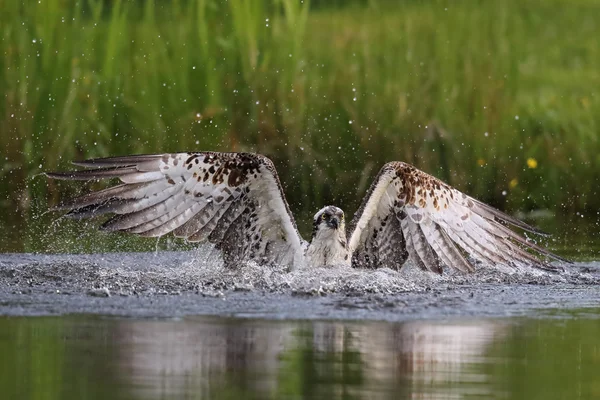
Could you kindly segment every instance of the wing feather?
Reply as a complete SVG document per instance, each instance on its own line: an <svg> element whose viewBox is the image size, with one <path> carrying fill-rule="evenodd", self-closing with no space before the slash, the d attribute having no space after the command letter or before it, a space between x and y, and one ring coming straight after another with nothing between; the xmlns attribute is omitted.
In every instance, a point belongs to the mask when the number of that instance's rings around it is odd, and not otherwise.
<svg viewBox="0 0 600 400"><path fill-rule="evenodd" d="M72 180L92 180L118 178L122 184L78 197L60 204L56 209L69 210L68 214L77 217L92 217L109 213L116 215L101 226L108 231L122 231L150 237L162 236L171 232L190 241L208 240L235 256L225 255L227 265L232 267L241 261L253 260L265 264L284 261L288 267L303 265L303 242L298 232L273 164L268 158L257 154L201 152L116 157L78 161L73 164L86 168L82 170L47 174L50 178Z"/></svg>
<svg viewBox="0 0 600 400"><path fill-rule="evenodd" d="M221 217L218 224L212 231L209 236L208 240L214 243L218 243L222 242L226 234L229 229L234 223L238 218L246 209L245 199L242 199L236 202L232 202L231 205L225 213Z"/></svg>
<svg viewBox="0 0 600 400"><path fill-rule="evenodd" d="M421 224L420 227L423 233L435 252L444 264L448 266L452 265L457 269L463 272L471 272L474 270L470 263L466 260L447 235L437 224Z"/></svg>
<svg viewBox="0 0 600 400"><path fill-rule="evenodd" d="M381 223L392 216L400 220L401 236L386 233L385 239L390 240L407 252L410 259L420 268L440 272L443 265L467 272L474 271L475 265L464 256L463 252L487 266L500 264L518 267L523 265L552 270L560 269L557 265L551 264L550 260L569 262L507 227L509 225L533 233L544 235L540 230L466 195L435 178L406 163L394 162L385 165L379 173L350 225L349 249L352 253L353 267L373 267L371 260L380 260L381 245L373 247L374 237L381 241Z"/></svg>
<svg viewBox="0 0 600 400"><path fill-rule="evenodd" d="M232 202L228 202L227 204L219 206L215 204L211 204L210 209L207 209L207 213L204 220L207 221L198 228L194 234L190 236L190 240L197 241L201 241L206 239L215 229L220 222L222 216L231 206Z"/></svg>
<svg viewBox="0 0 600 400"><path fill-rule="evenodd" d="M126 199L136 198L136 192L151 184L152 183L140 183L142 184L128 185L122 184L87 194L62 202L56 206L51 208L51 211L70 210L76 207L82 207L97 204L117 198Z"/></svg>
<svg viewBox="0 0 600 400"><path fill-rule="evenodd" d="M419 259L419 267L423 269L441 274L442 272L442 268L439 259L433 251L433 250L423 234L418 224L414 222L409 218L407 218L403 221L402 225L405 237L409 237L411 238L414 250L413 255L413 259Z"/></svg>
<svg viewBox="0 0 600 400"><path fill-rule="evenodd" d="M131 233L136 233L144 237L159 237L167 234L175 230L188 221L203 208L203 204L202 204L185 199L182 203L178 204L173 211L166 214L154 220L142 227L136 227L128 231ZM151 225L152 227L148 229Z"/></svg>
<svg viewBox="0 0 600 400"><path fill-rule="evenodd" d="M216 207L215 203L211 202L205 204L205 206L187 222L174 230L174 235L178 237L186 238L190 241L198 242L203 240L205 236L199 236L198 232L202 230L211 219Z"/></svg>
<svg viewBox="0 0 600 400"><path fill-rule="evenodd" d="M425 264L423 258L419 256L414 243L415 239L411 234L408 220L404 219L401 223L402 230L403 230L406 242L406 246L409 257L418 268L427 272L430 269Z"/></svg>

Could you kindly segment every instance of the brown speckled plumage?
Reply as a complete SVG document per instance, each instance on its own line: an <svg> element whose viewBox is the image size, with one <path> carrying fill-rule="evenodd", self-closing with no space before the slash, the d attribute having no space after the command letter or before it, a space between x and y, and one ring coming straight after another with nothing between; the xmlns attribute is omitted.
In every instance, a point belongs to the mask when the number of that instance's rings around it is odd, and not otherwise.
<svg viewBox="0 0 600 400"><path fill-rule="evenodd" d="M484 264L530 265L553 271L557 267L524 251L533 250L541 255L559 260L566 261L509 229L503 224L510 224L530 232L541 234L538 230L510 216L465 195L436 178L402 162L390 162L381 169L349 226L350 242L353 266L372 268L380 266L382 258L389 258L384 251L386 243L395 243L406 252L384 263L389 267L397 269L402 267L406 258L410 258L414 264L423 269L441 273L443 264L467 272L474 271L475 264L464 256L468 255ZM400 229L387 230L387 235L379 233L390 218L393 214L400 222Z"/></svg>

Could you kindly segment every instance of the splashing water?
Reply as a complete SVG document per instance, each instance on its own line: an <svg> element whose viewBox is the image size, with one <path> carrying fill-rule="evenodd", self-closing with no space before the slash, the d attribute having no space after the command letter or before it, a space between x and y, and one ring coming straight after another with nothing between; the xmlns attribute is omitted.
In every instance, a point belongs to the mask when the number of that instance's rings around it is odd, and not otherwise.
<svg viewBox="0 0 600 400"><path fill-rule="evenodd" d="M30 287L50 287L59 286L66 290L81 291L99 287L107 287L111 292L124 295L162 293L207 293L215 291L257 291L297 295L321 295L335 293L350 295L379 294L395 294L445 288L449 285L454 287L489 284L517 285L522 284L588 284L600 282L600 276L597 272L597 263L577 264L562 273L552 273L530 268L482 268L472 274L465 274L448 270L441 276L419 270L409 264L399 272L384 268L376 270L353 269L348 267L308 268L288 272L283 268L265 268L252 263L242 264L235 270L225 270L218 251L206 244L195 251L185 252L117 253L74 255L46 255L16 254L0 256L0 282L15 287L26 285Z"/></svg>

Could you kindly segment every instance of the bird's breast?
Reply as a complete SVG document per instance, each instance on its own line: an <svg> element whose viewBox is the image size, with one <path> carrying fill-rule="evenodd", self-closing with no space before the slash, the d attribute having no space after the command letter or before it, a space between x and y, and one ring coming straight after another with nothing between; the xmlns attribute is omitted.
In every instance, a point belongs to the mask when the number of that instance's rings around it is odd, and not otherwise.
<svg viewBox="0 0 600 400"><path fill-rule="evenodd" d="M346 244L346 240L338 235L333 235L318 235L313 238L306 251L306 261L308 266L318 267L340 265L350 265L350 259Z"/></svg>

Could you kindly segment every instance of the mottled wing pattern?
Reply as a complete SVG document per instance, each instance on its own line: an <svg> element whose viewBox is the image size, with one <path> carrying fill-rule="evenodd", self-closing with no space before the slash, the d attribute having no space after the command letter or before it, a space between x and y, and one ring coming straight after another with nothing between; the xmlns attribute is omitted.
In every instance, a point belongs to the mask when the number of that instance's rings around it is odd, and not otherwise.
<svg viewBox="0 0 600 400"><path fill-rule="evenodd" d="M391 162L382 168L350 225L351 235L349 245L353 267L374 268L382 266L399 269L408 258L421 269L441 273L443 265L467 272L474 271L474 265L465 255L469 256L485 265L501 264L514 266L527 265L550 270L558 269L550 263L548 258L569 262L537 245L509 228L511 225L533 233L542 234L538 230L514 218L468 196L408 164L400 162Z"/></svg>
<svg viewBox="0 0 600 400"><path fill-rule="evenodd" d="M158 237L171 232L190 241L210 241L223 251L226 265L231 266L240 261L253 260L261 264L278 264L292 267L300 264L303 253L302 241L284 195L273 163L264 156L248 153L229 153L201 152L152 155L142 155L97 159L73 163L88 169L69 172L48 174L50 178L73 180L95 180L109 178L119 178L121 184L64 202L56 208L69 210L67 216L80 218L97 216L109 213L115 215L103 224L102 228L109 231L122 231L148 237Z"/></svg>

